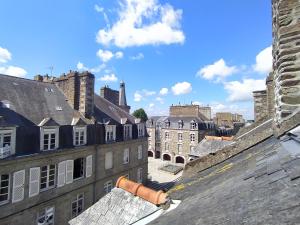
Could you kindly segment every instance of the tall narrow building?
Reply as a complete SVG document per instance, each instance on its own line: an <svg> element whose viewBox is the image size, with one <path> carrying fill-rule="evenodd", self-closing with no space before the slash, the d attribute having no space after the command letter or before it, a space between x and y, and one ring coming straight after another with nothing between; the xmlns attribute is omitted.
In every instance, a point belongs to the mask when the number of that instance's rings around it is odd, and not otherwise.
<svg viewBox="0 0 300 225"><path fill-rule="evenodd" d="M126 94L125 88L125 84L124 81L121 81L120 85L119 96L119 106L125 111L129 113L130 111L130 106L127 105Z"/></svg>

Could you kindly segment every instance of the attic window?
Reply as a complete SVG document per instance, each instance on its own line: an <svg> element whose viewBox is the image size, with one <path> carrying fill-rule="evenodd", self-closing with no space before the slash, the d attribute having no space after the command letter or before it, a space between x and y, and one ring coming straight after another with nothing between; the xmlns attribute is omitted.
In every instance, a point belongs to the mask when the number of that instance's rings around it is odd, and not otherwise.
<svg viewBox="0 0 300 225"><path fill-rule="evenodd" d="M62 107L60 106L56 106L56 110L58 111L62 111Z"/></svg>

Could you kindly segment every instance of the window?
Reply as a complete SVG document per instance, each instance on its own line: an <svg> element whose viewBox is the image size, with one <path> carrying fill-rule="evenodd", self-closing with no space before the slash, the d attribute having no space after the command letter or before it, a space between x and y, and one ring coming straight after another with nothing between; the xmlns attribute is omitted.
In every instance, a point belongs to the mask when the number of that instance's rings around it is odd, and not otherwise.
<svg viewBox="0 0 300 225"><path fill-rule="evenodd" d="M190 125L190 129L193 130L195 130L197 128L197 124L196 123L192 121Z"/></svg>
<svg viewBox="0 0 300 225"><path fill-rule="evenodd" d="M125 150L124 148L123 159L123 164L125 164L129 163L129 150L127 147Z"/></svg>
<svg viewBox="0 0 300 225"><path fill-rule="evenodd" d="M126 140L131 139L132 135L132 125L124 125L123 130L123 134L124 140Z"/></svg>
<svg viewBox="0 0 300 225"><path fill-rule="evenodd" d="M143 152L142 145L139 145L138 148L138 158L139 160L142 159L143 155Z"/></svg>
<svg viewBox="0 0 300 225"><path fill-rule="evenodd" d="M111 142L115 141L116 137L116 126L114 125L107 125L105 129L106 129L106 142Z"/></svg>
<svg viewBox="0 0 300 225"><path fill-rule="evenodd" d="M195 148L195 146L190 146L190 153L193 153Z"/></svg>
<svg viewBox="0 0 300 225"><path fill-rule="evenodd" d="M40 225L54 225L54 207L48 207L44 209L39 212L38 217L37 224Z"/></svg>
<svg viewBox="0 0 300 225"><path fill-rule="evenodd" d="M12 131L4 130L2 131L0 131L0 159L8 157L11 153L12 137Z"/></svg>
<svg viewBox="0 0 300 225"><path fill-rule="evenodd" d="M165 127L168 128L170 127L170 122L168 121L165 122Z"/></svg>
<svg viewBox="0 0 300 225"><path fill-rule="evenodd" d="M195 141L195 134L193 133L191 134L190 135L190 141L193 142Z"/></svg>
<svg viewBox="0 0 300 225"><path fill-rule="evenodd" d="M178 144L178 152L179 154L182 153L182 144Z"/></svg>
<svg viewBox="0 0 300 225"><path fill-rule="evenodd" d="M73 130L73 141L75 146L81 146L86 144L86 127L74 127Z"/></svg>
<svg viewBox="0 0 300 225"><path fill-rule="evenodd" d="M104 186L104 190L105 194L109 194L107 193L111 192L112 188L113 188L112 181L109 181L105 183Z"/></svg>
<svg viewBox="0 0 300 225"><path fill-rule="evenodd" d="M0 175L0 205L7 203L9 201L10 187L10 178L9 174L4 174Z"/></svg>
<svg viewBox="0 0 300 225"><path fill-rule="evenodd" d="M75 197L77 198L72 202L71 206L72 218L75 218L76 217L83 212L84 206L84 194L82 193L83 194L79 194Z"/></svg>
<svg viewBox="0 0 300 225"><path fill-rule="evenodd" d="M145 125L142 123L141 123L137 125L138 127L138 137L144 137Z"/></svg>
<svg viewBox="0 0 300 225"><path fill-rule="evenodd" d="M183 134L182 133L178 133L178 141L180 141L181 142L183 138Z"/></svg>
<svg viewBox="0 0 300 225"><path fill-rule="evenodd" d="M142 183L143 181L143 169L142 168L138 168L137 175L137 181L138 183Z"/></svg>
<svg viewBox="0 0 300 225"><path fill-rule="evenodd" d="M41 136L41 141L42 147L41 145L41 150L53 150L57 148L58 146L58 129L42 129Z"/></svg>
<svg viewBox="0 0 300 225"><path fill-rule="evenodd" d="M46 165L41 167L40 176L40 189L41 191L49 189L54 187L55 185L56 166L57 165Z"/></svg>
<svg viewBox="0 0 300 225"><path fill-rule="evenodd" d="M165 151L169 151L169 143L166 142L165 145Z"/></svg>
<svg viewBox="0 0 300 225"><path fill-rule="evenodd" d="M169 132L165 132L165 139L168 140L169 138Z"/></svg>
<svg viewBox="0 0 300 225"><path fill-rule="evenodd" d="M183 128L183 121L179 121L178 124L178 128L181 129Z"/></svg>
<svg viewBox="0 0 300 225"><path fill-rule="evenodd" d="M113 168L113 153L111 152L107 152L105 155L105 169L109 169Z"/></svg>
<svg viewBox="0 0 300 225"><path fill-rule="evenodd" d="M84 175L84 159L82 158L77 158L79 159L75 159L74 162L73 178L74 179L78 179L83 177Z"/></svg>

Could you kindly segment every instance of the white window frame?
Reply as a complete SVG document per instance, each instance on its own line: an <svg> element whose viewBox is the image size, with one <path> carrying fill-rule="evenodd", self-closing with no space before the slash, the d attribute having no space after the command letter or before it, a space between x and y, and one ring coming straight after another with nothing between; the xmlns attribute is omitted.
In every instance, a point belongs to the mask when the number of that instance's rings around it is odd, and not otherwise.
<svg viewBox="0 0 300 225"><path fill-rule="evenodd" d="M182 142L183 140L183 133L178 133L178 142Z"/></svg>
<svg viewBox="0 0 300 225"><path fill-rule="evenodd" d="M138 125L137 123L138 131L138 137L144 137L145 135L145 124L143 123L139 123ZM149 137L151 137L150 134Z"/></svg>
<svg viewBox="0 0 300 225"><path fill-rule="evenodd" d="M165 131L165 140L169 140L170 136L168 131Z"/></svg>
<svg viewBox="0 0 300 225"><path fill-rule="evenodd" d="M113 167L113 152L109 151L111 152L106 152L105 155L105 161L104 165L105 163L105 168L106 170L114 168ZM108 162L109 157L111 160L111 162Z"/></svg>
<svg viewBox="0 0 300 225"><path fill-rule="evenodd" d="M113 184L111 180L110 180L104 183L104 193L106 194L110 193L113 188Z"/></svg>
<svg viewBox="0 0 300 225"><path fill-rule="evenodd" d="M138 147L138 160L141 160L143 157L143 147L144 146L140 145Z"/></svg>
<svg viewBox="0 0 300 225"><path fill-rule="evenodd" d="M170 148L169 143L167 142L165 142L165 151L168 152L169 152Z"/></svg>
<svg viewBox="0 0 300 225"><path fill-rule="evenodd" d="M183 122L181 121L179 122L178 123L178 127L179 129L183 129Z"/></svg>
<svg viewBox="0 0 300 225"><path fill-rule="evenodd" d="M5 174L1 174L0 177L0 193L1 193L2 188L3 189L6 189L7 187L7 193L3 194L0 194L0 196L1 195L7 195L7 200L0 201L0 205L2 205L7 204L10 200L10 195L11 181L11 177L9 173ZM8 179L4 181L8 181L8 186L2 186L2 181L3 183L2 176L3 176L6 175L8 176Z"/></svg>
<svg viewBox="0 0 300 225"><path fill-rule="evenodd" d="M138 168L137 173L137 183L142 183L143 181L143 168Z"/></svg>
<svg viewBox="0 0 300 225"><path fill-rule="evenodd" d="M132 139L132 125L130 124L127 124L123 125L123 136L124 140L127 140Z"/></svg>
<svg viewBox="0 0 300 225"><path fill-rule="evenodd" d="M57 168L56 164L51 164L47 165L40 167L40 188L40 192L47 191L47 190L55 188L57 180L56 176L57 174L56 172ZM42 185L42 178L45 178L43 177L45 176L42 177L42 171L43 173L42 169L43 167L47 167L46 174L46 187L44 188L41 187ZM52 171L54 170L54 184L51 186L49 186L50 181L50 166L54 166L54 169L51 169Z"/></svg>
<svg viewBox="0 0 300 225"><path fill-rule="evenodd" d="M179 154L181 154L183 149L183 145L181 144L177 144L177 149Z"/></svg>
<svg viewBox="0 0 300 225"><path fill-rule="evenodd" d="M5 128L0 130L0 151L2 154L0 155L0 159L8 157L10 155L11 155L15 154L16 136L16 128ZM10 145L8 146L4 146L4 135L10 135Z"/></svg>
<svg viewBox="0 0 300 225"><path fill-rule="evenodd" d="M192 130L198 129L197 128L196 122L191 122L190 127L191 131Z"/></svg>
<svg viewBox="0 0 300 225"><path fill-rule="evenodd" d="M196 138L196 137L195 133L190 133L190 142L193 142L191 143L195 142Z"/></svg>
<svg viewBox="0 0 300 225"><path fill-rule="evenodd" d="M58 148L59 144L59 128L57 127L47 128L49 127L41 127L40 132L40 150L43 151L49 151L56 150ZM46 149L44 149L44 135L50 135L51 138L51 135L51 134L55 134L55 146L52 150L51 145L51 139L50 137L48 140L48 148Z"/></svg>
<svg viewBox="0 0 300 225"><path fill-rule="evenodd" d="M116 125L106 125L105 128L105 141L108 142L114 142L116 139Z"/></svg>
<svg viewBox="0 0 300 225"><path fill-rule="evenodd" d="M131 149L128 148L124 149L123 154L123 164L128 164L130 160L130 150Z"/></svg>
<svg viewBox="0 0 300 225"><path fill-rule="evenodd" d="M87 127L85 126L74 126L73 129L73 145L76 146L82 146L87 144ZM76 140L76 137L78 133L78 140ZM83 136L83 139L80 138Z"/></svg>
<svg viewBox="0 0 300 225"><path fill-rule="evenodd" d="M47 207L43 209L42 215L41 216L41 212L42 211L38 212L37 217L37 224L53 225L55 224L55 207L53 206L49 207ZM44 216L46 220L47 216L48 216L52 213L53 215L53 219L52 223L47 223L46 221L43 223L39 223L39 220L43 218Z"/></svg>
<svg viewBox="0 0 300 225"><path fill-rule="evenodd" d="M76 199L71 202L71 218L74 218L81 214L84 210L84 193L81 193L76 195ZM75 204L76 210L75 214L73 214L73 204ZM81 210L83 211L79 212L79 206L80 202L82 202L81 204L83 205L81 206L82 208Z"/></svg>

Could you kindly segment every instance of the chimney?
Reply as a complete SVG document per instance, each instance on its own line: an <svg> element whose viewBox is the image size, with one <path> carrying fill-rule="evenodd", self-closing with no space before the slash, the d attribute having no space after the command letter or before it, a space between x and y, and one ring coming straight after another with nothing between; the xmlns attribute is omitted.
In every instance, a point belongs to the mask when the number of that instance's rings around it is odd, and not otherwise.
<svg viewBox="0 0 300 225"><path fill-rule="evenodd" d="M259 121L262 119L267 117L268 116L267 99L267 92L266 90L262 90L260 91L255 91L253 92L254 102L254 113L255 121Z"/></svg>
<svg viewBox="0 0 300 225"><path fill-rule="evenodd" d="M299 44L300 22L300 0L272 0L273 28L273 61L274 81L275 89L274 93L275 97L275 119L274 119L277 135L279 135L291 129L299 123L300 119L300 66L300 56L299 58L300 51Z"/></svg>
<svg viewBox="0 0 300 225"><path fill-rule="evenodd" d="M125 84L124 81L121 81L120 85L119 96L119 107L120 107L124 110L129 113L130 111L130 106L127 105L126 96L125 88Z"/></svg>

